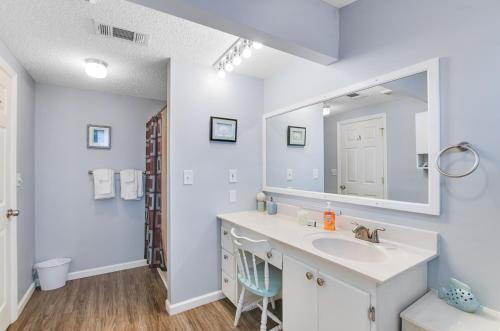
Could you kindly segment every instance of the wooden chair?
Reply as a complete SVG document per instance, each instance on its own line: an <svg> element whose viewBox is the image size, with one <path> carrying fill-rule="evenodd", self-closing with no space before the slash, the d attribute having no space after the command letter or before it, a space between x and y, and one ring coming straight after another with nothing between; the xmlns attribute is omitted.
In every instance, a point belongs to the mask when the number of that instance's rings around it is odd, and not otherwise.
<svg viewBox="0 0 500 331"><path fill-rule="evenodd" d="M241 293L238 302L234 325L237 326L242 312L251 310L257 307L262 310L260 331L267 331L267 316L279 324L270 331L282 330L282 322L271 312L267 309L270 300L274 310L275 306L274 299L280 291L282 286L282 271L268 263L268 254L271 250L271 246L267 240L257 240L237 235L233 227L231 233L235 249L235 255L237 262L238 280L242 287ZM262 298L243 306L244 298L246 290ZM264 256L263 260L255 255Z"/></svg>

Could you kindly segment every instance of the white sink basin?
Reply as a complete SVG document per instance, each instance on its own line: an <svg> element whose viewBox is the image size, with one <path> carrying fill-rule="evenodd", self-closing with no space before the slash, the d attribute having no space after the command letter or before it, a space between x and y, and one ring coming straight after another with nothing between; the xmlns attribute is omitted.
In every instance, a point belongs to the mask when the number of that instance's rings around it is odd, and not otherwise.
<svg viewBox="0 0 500 331"><path fill-rule="evenodd" d="M377 247L375 244L358 240L353 240L331 237L321 237L316 239L312 240L313 247L327 254L344 259L368 263L377 263L384 262L387 258L387 254L385 254L384 249Z"/></svg>

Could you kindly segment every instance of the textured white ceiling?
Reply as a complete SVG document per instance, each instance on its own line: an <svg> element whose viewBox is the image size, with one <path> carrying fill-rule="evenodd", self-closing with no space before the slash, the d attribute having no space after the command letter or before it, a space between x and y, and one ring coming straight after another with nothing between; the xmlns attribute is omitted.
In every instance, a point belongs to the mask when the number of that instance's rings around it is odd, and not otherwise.
<svg viewBox="0 0 500 331"><path fill-rule="evenodd" d="M234 36L194 23L122 0L98 0L95 5L82 0L0 0L0 38L10 49L37 82L105 91L109 92L164 100L166 96L166 59L171 57L209 66L236 40ZM267 77L287 63L293 56L268 48L264 48L254 52L254 56L237 68L236 72L263 78ZM135 45L124 41L105 38L94 34L93 19L109 24L139 32L150 34L151 38L148 46ZM109 63L109 77L100 81L84 75L84 58L99 58Z"/></svg>
<svg viewBox="0 0 500 331"><path fill-rule="evenodd" d="M209 66L235 41L237 37L186 20L162 13L122 0L98 0L95 5L82 0L0 0L0 38L10 49L37 82L103 91L163 100L166 100L166 59L172 57L199 64ZM290 62L294 56L269 48L265 47L255 52L250 60L245 60L234 72L262 78L267 78ZM135 45L124 41L105 38L94 34L93 19L100 22L143 33L149 34L151 38L148 46ZM84 58L99 58L109 63L108 79L99 80L88 77L84 72Z"/></svg>
<svg viewBox="0 0 500 331"><path fill-rule="evenodd" d="M329 3L338 8L341 8L350 4L358 0L322 0Z"/></svg>

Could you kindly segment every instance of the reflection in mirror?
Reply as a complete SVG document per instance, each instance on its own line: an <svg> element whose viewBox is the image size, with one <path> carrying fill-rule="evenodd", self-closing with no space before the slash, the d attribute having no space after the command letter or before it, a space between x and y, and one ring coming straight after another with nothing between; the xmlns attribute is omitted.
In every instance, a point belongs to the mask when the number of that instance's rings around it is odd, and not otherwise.
<svg viewBox="0 0 500 331"><path fill-rule="evenodd" d="M266 125L266 176L267 186L393 200L420 203L428 203L428 156L427 131L428 127L427 74L423 72L309 106L268 118ZM297 144L289 144L290 139Z"/></svg>

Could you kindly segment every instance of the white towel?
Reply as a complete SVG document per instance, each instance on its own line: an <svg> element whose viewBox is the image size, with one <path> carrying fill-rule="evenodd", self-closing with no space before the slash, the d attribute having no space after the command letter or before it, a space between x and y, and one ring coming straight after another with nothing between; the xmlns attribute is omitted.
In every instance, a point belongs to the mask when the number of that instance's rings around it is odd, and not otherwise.
<svg viewBox="0 0 500 331"><path fill-rule="evenodd" d="M127 200L140 200L143 195L143 184L142 171L133 169L127 169L120 171L121 196L122 199Z"/></svg>
<svg viewBox="0 0 500 331"><path fill-rule="evenodd" d="M114 181L114 170L110 169L93 169L94 189L94 196L95 200L112 198L115 196Z"/></svg>
<svg viewBox="0 0 500 331"><path fill-rule="evenodd" d="M138 189L137 190L138 194L137 195L137 200L139 200L143 197L144 193L143 174L144 173L140 170L136 170L135 172L137 181L137 185Z"/></svg>

